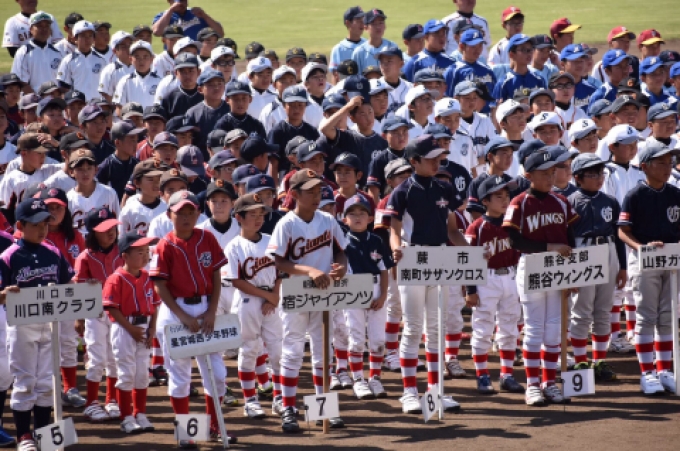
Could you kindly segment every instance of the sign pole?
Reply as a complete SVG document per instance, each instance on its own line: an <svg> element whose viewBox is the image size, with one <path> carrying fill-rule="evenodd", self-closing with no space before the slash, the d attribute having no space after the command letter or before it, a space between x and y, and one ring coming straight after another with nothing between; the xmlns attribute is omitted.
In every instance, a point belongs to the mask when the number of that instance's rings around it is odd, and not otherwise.
<svg viewBox="0 0 680 451"><path fill-rule="evenodd" d="M673 366L675 389L675 394L678 395L678 371L680 371L680 350L678 342L679 327L678 326L678 274L677 270L672 270L670 276L670 281L672 322L673 352Z"/></svg>
<svg viewBox="0 0 680 451"><path fill-rule="evenodd" d="M568 337L569 313L569 290L563 289L561 292L561 377L564 378L564 375L567 371L567 359Z"/></svg>
<svg viewBox="0 0 680 451"><path fill-rule="evenodd" d="M223 415L222 414L221 403L219 397L217 396L216 384L214 378L213 369L209 353L202 357L205 359L211 390L213 394L212 398L222 439L223 449L227 449L229 446L228 441L228 437Z"/></svg>
<svg viewBox="0 0 680 451"><path fill-rule="evenodd" d="M50 323L51 329L51 343L53 367L53 375L52 379L53 387L53 399L55 423L62 420L62 406L61 389L62 385L60 369L60 354L59 331L59 322L54 321ZM59 448L60 451L64 448Z"/></svg>
<svg viewBox="0 0 680 451"><path fill-rule="evenodd" d="M323 393L329 393L329 379L330 357L329 353L330 341L330 314L328 310L323 311L323 338L322 342L323 350ZM330 424L329 419L323 419L323 434L329 434Z"/></svg>
<svg viewBox="0 0 680 451"><path fill-rule="evenodd" d="M440 401L439 406L439 412L438 416L441 421L444 417L444 409L443 405L444 389L444 378L443 374L444 366L444 354L445 340L444 321L443 319L445 311L442 293L442 285L437 285L438 295L438 385L439 397Z"/></svg>

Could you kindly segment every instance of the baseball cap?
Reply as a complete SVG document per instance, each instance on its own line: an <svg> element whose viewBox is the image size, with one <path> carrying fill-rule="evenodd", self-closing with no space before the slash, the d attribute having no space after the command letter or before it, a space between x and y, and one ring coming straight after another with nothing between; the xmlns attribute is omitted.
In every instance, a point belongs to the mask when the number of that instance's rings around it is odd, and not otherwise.
<svg viewBox="0 0 680 451"><path fill-rule="evenodd" d="M586 43L580 43L584 51L587 55L591 55L591 56L596 54L600 51L596 47L592 47Z"/></svg>
<svg viewBox="0 0 680 451"><path fill-rule="evenodd" d="M404 29L402 33L402 38L405 40L418 39L424 37L424 29L422 25L418 24L408 24Z"/></svg>
<svg viewBox="0 0 680 451"><path fill-rule="evenodd" d="M282 99L284 103L300 102L302 103L309 104L307 93L306 89L299 85L290 86L284 90L282 95Z"/></svg>
<svg viewBox="0 0 680 451"><path fill-rule="evenodd" d="M202 152L197 146L191 145L186 145L178 149L176 161L180 164L181 169L188 177L195 176L205 176L204 158Z"/></svg>
<svg viewBox="0 0 680 451"><path fill-rule="evenodd" d="M241 147L241 158L250 161L254 160L257 157L264 154L273 154L278 152L278 147L270 144L259 135L250 135L244 142Z"/></svg>
<svg viewBox="0 0 680 451"><path fill-rule="evenodd" d="M557 113L553 112L541 112L533 117L531 121L527 125L531 130L535 131L539 127L546 125L557 125L560 129L564 128L560 117Z"/></svg>
<svg viewBox="0 0 680 451"><path fill-rule="evenodd" d="M64 150L69 151L83 147L91 149L91 145L89 141L84 135L79 132L75 132L66 134L60 139L59 144L59 150Z"/></svg>
<svg viewBox="0 0 680 451"><path fill-rule="evenodd" d="M375 73L379 75L382 75L381 69L376 65L368 65L363 69L362 74L365 78L366 77L370 74Z"/></svg>
<svg viewBox="0 0 680 451"><path fill-rule="evenodd" d="M531 91L531 92L529 96L529 105L532 105L534 99L538 97L538 96L545 95L549 97L554 104L555 100L555 95L551 90L547 89L538 89Z"/></svg>
<svg viewBox="0 0 680 451"><path fill-rule="evenodd" d="M153 158L148 159L143 161L136 164L133 170L132 179L135 180L144 176L154 177L157 176L162 176L164 172L170 168L169 166Z"/></svg>
<svg viewBox="0 0 680 451"><path fill-rule="evenodd" d="M135 51L140 50L144 50L148 51L153 57L155 55L151 46L147 41L141 40L139 40L135 42L130 46L129 55L133 55Z"/></svg>
<svg viewBox="0 0 680 451"><path fill-rule="evenodd" d="M223 148L225 143L225 139L227 135L226 131L219 129L215 129L210 132L207 137L206 142L208 148L214 149Z"/></svg>
<svg viewBox="0 0 680 451"><path fill-rule="evenodd" d="M328 72L328 67L323 64L313 62L309 62L301 69L301 78L303 82L307 81L312 72L316 70L323 70L324 74Z"/></svg>
<svg viewBox="0 0 680 451"><path fill-rule="evenodd" d="M183 68L199 67L199 63L198 58L194 55L190 53L184 52L186 53L181 53L176 56L174 60L175 65L174 68L175 70Z"/></svg>
<svg viewBox="0 0 680 451"><path fill-rule="evenodd" d="M43 146L39 140L39 134L35 133L23 133L19 138L17 144L17 154L20 150L35 151L41 153L45 153L49 150Z"/></svg>
<svg viewBox="0 0 680 451"><path fill-rule="evenodd" d="M211 52L210 57L211 62L213 63L223 56L230 55L236 58L234 50L229 47L225 46L219 46L214 48Z"/></svg>
<svg viewBox="0 0 680 451"><path fill-rule="evenodd" d="M370 24L377 18L382 17L383 19L387 19L387 17L381 9L373 9L368 11L367 11L364 16L364 24Z"/></svg>
<svg viewBox="0 0 680 451"><path fill-rule="evenodd" d="M424 24L423 29L423 33L426 34L434 33L438 31L446 26L441 20L434 19L430 19Z"/></svg>
<svg viewBox="0 0 680 451"><path fill-rule="evenodd" d="M644 147L638 154L639 163L648 163L653 159L658 158L664 155L669 154L676 155L680 154L680 149L677 148L673 149L669 147L663 143L657 140L653 140L652 142L647 143Z"/></svg>
<svg viewBox="0 0 680 451"><path fill-rule="evenodd" d="M201 47L201 42L195 41L189 37L185 36L177 41L173 46L173 53L178 56L183 50L189 47L195 47L198 51Z"/></svg>
<svg viewBox="0 0 680 451"><path fill-rule="evenodd" d="M321 154L325 156L324 150L314 141L308 140L298 146L296 154L298 162L303 162L307 161L316 155Z"/></svg>
<svg viewBox="0 0 680 451"><path fill-rule="evenodd" d="M159 118L165 122L167 121L167 113L163 107L159 105L152 105L144 108L143 113L143 120L145 121L149 119L155 118Z"/></svg>
<svg viewBox="0 0 680 451"><path fill-rule="evenodd" d="M64 25L70 28L71 28L78 22L84 20L84 18L80 13L74 12L65 17Z"/></svg>
<svg viewBox="0 0 680 451"><path fill-rule="evenodd" d="M372 215L373 213L372 209L367 199L362 195L358 193L346 200L344 206L343 213L345 216L352 207L357 206L362 208L367 211L369 215Z"/></svg>
<svg viewBox="0 0 680 451"><path fill-rule="evenodd" d="M15 215L16 220L29 223L36 224L44 221L51 217L46 205L43 200L39 199L29 198L19 203L16 208Z"/></svg>
<svg viewBox="0 0 680 451"><path fill-rule="evenodd" d="M183 38L184 36L184 32L182 27L178 25L169 25L164 29L163 33L163 37L168 38Z"/></svg>
<svg viewBox="0 0 680 451"><path fill-rule="evenodd" d="M261 52L259 56L264 57L272 61L276 60L277 62L279 59L277 53L272 49L268 49L262 52ZM319 55L321 54L316 54Z"/></svg>
<svg viewBox="0 0 680 451"><path fill-rule="evenodd" d="M605 114L609 114L611 111L612 102L605 99L601 99L594 102L590 107L588 114L591 117L600 116Z"/></svg>
<svg viewBox="0 0 680 451"><path fill-rule="evenodd" d="M152 30L150 26L142 24L133 27L132 34L133 37L137 37L140 33L147 31L146 32L152 33Z"/></svg>
<svg viewBox="0 0 680 451"><path fill-rule="evenodd" d="M300 169L289 179L289 183L290 189L308 190L312 188L317 185L324 183L320 176L314 171L310 169Z"/></svg>
<svg viewBox="0 0 680 451"><path fill-rule="evenodd" d="M89 104L95 105L102 108L107 107L111 109L113 108L113 104L106 100L105 98L101 97L94 97L89 100Z"/></svg>
<svg viewBox="0 0 680 451"><path fill-rule="evenodd" d="M355 6L347 9L343 15L343 20L346 21L351 21L356 18L363 18L365 14L363 10L360 6Z"/></svg>
<svg viewBox="0 0 680 451"><path fill-rule="evenodd" d="M537 170L545 170L555 166L558 162L554 159L554 155L551 155L551 152L547 151L548 147L543 148L538 150L528 156L524 162L524 166L525 172L531 172Z"/></svg>
<svg viewBox="0 0 680 451"><path fill-rule="evenodd" d="M234 213L242 213L253 210L259 209L263 209L267 212L271 212L271 208L263 203L261 197L256 193L249 193L236 200L233 209Z"/></svg>
<svg viewBox="0 0 680 451"><path fill-rule="evenodd" d="M360 159L354 154L348 152L344 152L337 156L335 160L328 168L334 171L337 166L346 166L354 169L361 172L362 167Z"/></svg>
<svg viewBox="0 0 680 451"><path fill-rule="evenodd" d="M84 94L80 91L72 89L67 92L64 96L64 101L66 105L69 105L75 102L79 101L85 103L86 103L86 98Z"/></svg>
<svg viewBox="0 0 680 451"><path fill-rule="evenodd" d="M369 79L369 84L370 90L368 94L372 96L384 91L388 92L393 90L394 88L384 81L379 79Z"/></svg>
<svg viewBox="0 0 680 451"><path fill-rule="evenodd" d="M404 154L408 159L417 156L427 159L435 158L445 153L449 153L449 150L439 146L436 139L431 134L424 134L408 143L404 150Z"/></svg>
<svg viewBox="0 0 680 451"><path fill-rule="evenodd" d="M55 91L59 90L59 88L55 82L53 81L47 81L43 83L39 86L38 94L41 98L42 97L47 94L49 94ZM2 83L6 85L8 83Z"/></svg>
<svg viewBox="0 0 680 451"><path fill-rule="evenodd" d="M102 27L109 29L113 26L108 22L100 20L98 20L93 22L93 25L95 29L96 30Z"/></svg>
<svg viewBox="0 0 680 451"><path fill-rule="evenodd" d="M622 50L618 49L611 49L604 54L602 58L602 67L606 68L609 67L614 66L618 64L627 59L627 60L631 61L633 59L627 53Z"/></svg>
<svg viewBox="0 0 680 451"><path fill-rule="evenodd" d="M81 33L88 31L92 31L93 33L95 32L95 28L93 24L89 21L81 20L74 24L72 32L74 37Z"/></svg>
<svg viewBox="0 0 680 451"><path fill-rule="evenodd" d="M69 158L68 167L73 168L83 161L87 161L93 164L96 164L96 160L94 155L92 151L84 148L79 149L75 150L70 154Z"/></svg>
<svg viewBox="0 0 680 451"><path fill-rule="evenodd" d="M179 181L184 182L188 187L188 180L185 174L179 170L175 168L170 169L165 171L161 177L160 182L160 190L162 191L165 185L171 181Z"/></svg>
<svg viewBox="0 0 680 451"><path fill-rule="evenodd" d="M624 106L629 105L634 105L639 109L642 105L632 96L626 95L618 96L611 106L611 112L616 113L621 110Z"/></svg>
<svg viewBox="0 0 680 451"><path fill-rule="evenodd" d="M226 96L228 97L234 95L241 94L245 94L252 95L251 90L248 84L233 80L227 83L226 90Z"/></svg>
<svg viewBox="0 0 680 451"><path fill-rule="evenodd" d="M177 139L174 134L166 131L160 133L155 136L152 144L153 150L160 146L165 144L169 144L174 146L178 148L179 146Z"/></svg>
<svg viewBox="0 0 680 451"><path fill-rule="evenodd" d="M448 97L444 97L435 103L434 110L434 117L443 117L448 116L455 113L461 113L460 104L458 100Z"/></svg>
<svg viewBox="0 0 680 451"><path fill-rule="evenodd" d="M545 143L539 139L530 139L532 140L525 141L521 144L517 152L518 159L520 164L523 165L528 157L535 152L545 147Z"/></svg>
<svg viewBox="0 0 680 451"><path fill-rule="evenodd" d="M126 32L121 30L114 33L111 37L111 42L110 40L111 47L116 48L120 43L126 39L130 39L133 40L133 36L130 34Z"/></svg>
<svg viewBox="0 0 680 451"><path fill-rule="evenodd" d="M216 78L224 80L224 75L219 71L209 68L203 71L202 71L197 80L197 85L202 86L211 80Z"/></svg>
<svg viewBox="0 0 680 451"><path fill-rule="evenodd" d="M375 57L376 57L379 61L381 56L397 56L403 60L403 53L398 47L391 45L387 45L382 47Z"/></svg>
<svg viewBox="0 0 680 451"><path fill-rule="evenodd" d="M671 116L678 116L678 110L665 102L659 102L651 107L648 111L647 116L648 121L652 121L656 119L660 119Z"/></svg>
<svg viewBox="0 0 680 451"><path fill-rule="evenodd" d="M637 38L637 42L638 46L643 45L648 45L659 42L660 43L666 42L662 38L660 33L654 29L648 29L643 31L639 34Z"/></svg>
<svg viewBox="0 0 680 451"><path fill-rule="evenodd" d="M674 78L678 76L680 76L680 63L675 63L670 69L670 70L669 74L670 78ZM23 96L22 99L23 101Z"/></svg>
<svg viewBox="0 0 680 451"><path fill-rule="evenodd" d="M671 66L680 61L680 53L676 51L672 50L663 50L659 55L659 57L666 66Z"/></svg>
<svg viewBox="0 0 680 451"><path fill-rule="evenodd" d="M116 218L116 214L107 207L100 207L90 211L85 217L84 224L88 232L104 232L120 224L120 222Z"/></svg>
<svg viewBox="0 0 680 451"><path fill-rule="evenodd" d="M636 37L635 33L634 33L629 30L624 26L617 26L610 31L607 38L607 42L611 42L616 39L626 36L631 40L634 40Z"/></svg>
<svg viewBox="0 0 680 451"><path fill-rule="evenodd" d="M53 22L53 19L51 15L43 11L37 11L36 13L32 14L29 18L29 23L31 26L36 24L42 21L46 21Z"/></svg>
<svg viewBox="0 0 680 451"><path fill-rule="evenodd" d="M513 190L517 188L517 184L514 180L506 181L503 177L499 176L490 176L483 181L479 186L477 190L478 197L480 200L486 198L492 194L501 190L506 189Z"/></svg>
<svg viewBox="0 0 680 451"><path fill-rule="evenodd" d="M118 238L118 248L120 255L135 247L141 247L156 244L159 240L159 238L146 236L146 232L141 229L128 231Z"/></svg>
<svg viewBox="0 0 680 451"><path fill-rule="evenodd" d="M147 131L143 127L137 128L130 122L123 120L112 125L111 132L111 140L114 141L125 137L131 135L139 135Z"/></svg>
<svg viewBox="0 0 680 451"><path fill-rule="evenodd" d="M256 57L248 62L246 72L248 75L252 73L258 73L263 71L267 69L272 69L272 65L271 61L267 58L263 57Z"/></svg>
<svg viewBox="0 0 680 451"><path fill-rule="evenodd" d="M564 18L557 19L551 24L550 29L550 35L554 36L557 34L561 34L572 33L581 28L581 25L576 25L571 23L571 22L568 18L564 17Z"/></svg>
<svg viewBox="0 0 680 451"><path fill-rule="evenodd" d="M63 110L66 108L66 102L59 98L55 98L49 97L41 100L38 105L37 110L37 116L41 116L43 112L47 109L51 107L55 107L59 108Z"/></svg>
<svg viewBox="0 0 680 451"><path fill-rule="evenodd" d="M237 161L237 158L228 150L223 150L213 155L210 159L208 163L208 167L214 170L215 169L220 167Z"/></svg>
<svg viewBox="0 0 680 451"><path fill-rule="evenodd" d="M621 81L617 87L618 91L617 96L623 93L629 93L640 94L641 89L641 85L639 79L634 77L627 77Z"/></svg>
<svg viewBox="0 0 680 451"><path fill-rule="evenodd" d="M596 125L594 121L586 118L577 120L572 123L569 129L569 137L570 143L583 138L592 132L596 130L602 129Z"/></svg>
<svg viewBox="0 0 680 451"><path fill-rule="evenodd" d="M166 124L166 131L172 134L190 132L188 131L193 131L196 127L188 121L186 117L179 116L175 116L169 120Z"/></svg>
<svg viewBox="0 0 680 451"><path fill-rule="evenodd" d="M337 68L337 72L341 75L347 77L358 74L359 73L358 64L356 61L349 59L341 61ZM379 58L379 56L376 57ZM403 54L402 57L403 59Z"/></svg>
<svg viewBox="0 0 680 451"><path fill-rule="evenodd" d="M330 109L337 108L339 109L345 106L347 102L344 97L344 96L338 93L334 93L329 95L325 97L322 103L322 108L324 112Z"/></svg>
<svg viewBox="0 0 680 451"><path fill-rule="evenodd" d="M209 37L214 36L219 38L219 34L212 28L208 27L205 27L198 32L197 36L197 40L201 42L208 38Z"/></svg>
<svg viewBox="0 0 680 451"><path fill-rule="evenodd" d="M641 75L645 74L649 74L653 72L664 65L660 57L655 56L653 57L646 57L640 64L639 70Z"/></svg>
<svg viewBox="0 0 680 451"><path fill-rule="evenodd" d="M99 107L100 106L90 104L85 106L78 114L78 119L81 125L93 120L99 116L108 116L108 113Z"/></svg>
<svg viewBox="0 0 680 451"><path fill-rule="evenodd" d="M268 189L276 192L276 185L273 178L266 174L261 174L249 177L245 181L246 184L245 189L247 193L253 193Z"/></svg>
<svg viewBox="0 0 680 451"><path fill-rule="evenodd" d="M333 191L331 187L327 185L322 185L321 192L321 200L319 206L321 208L327 205L336 203L335 197Z"/></svg>
<svg viewBox="0 0 680 451"><path fill-rule="evenodd" d="M550 36L543 34L539 34L533 36L530 40L535 49L550 48L555 48L552 38Z"/></svg>
<svg viewBox="0 0 680 451"><path fill-rule="evenodd" d="M306 63L307 57L306 53L303 48L297 47L293 47L286 52L286 56L285 59L287 64L291 59L296 58L303 58Z"/></svg>
<svg viewBox="0 0 680 451"><path fill-rule="evenodd" d="M526 113L529 109L529 105L518 102L512 99L509 99L498 105L496 112L496 119L498 123L502 122L506 117L512 114L518 110L521 110Z"/></svg>
<svg viewBox="0 0 680 451"><path fill-rule="evenodd" d="M611 128L608 133L605 139L606 139L607 144L614 144L618 143L623 144L629 144L636 143L639 139L639 135L637 131L631 126L626 124L620 124Z"/></svg>
<svg viewBox="0 0 680 451"><path fill-rule="evenodd" d="M458 34L470 28L475 28L481 31L481 29L472 22L470 18L461 17L453 21L451 29L453 34Z"/></svg>
<svg viewBox="0 0 680 451"><path fill-rule="evenodd" d="M413 124L409 121L402 117L394 115L387 118L383 121L382 128L382 133L386 133L397 129L402 127L406 127L409 129L413 128Z"/></svg>
<svg viewBox="0 0 680 451"><path fill-rule="evenodd" d="M265 50L264 46L261 43L253 41L246 46L245 53L247 59L252 59L258 57L259 54Z"/></svg>
<svg viewBox="0 0 680 451"><path fill-rule="evenodd" d="M472 92L476 92L481 95L477 84L470 80L466 80L459 83L455 86L454 92L454 96L461 96L471 94Z"/></svg>
<svg viewBox="0 0 680 451"><path fill-rule="evenodd" d="M581 44L570 44L565 46L560 53L560 61L571 61L587 56L586 52Z"/></svg>
<svg viewBox="0 0 680 451"><path fill-rule="evenodd" d="M467 45L476 45L484 42L484 38L481 32L475 28L466 29L462 34L460 39L460 43Z"/></svg>
<svg viewBox="0 0 680 451"><path fill-rule="evenodd" d="M350 99L357 96L362 96L364 100L364 103L370 103L370 85L367 79L360 75L354 75L347 77L344 81L344 89Z"/></svg>
<svg viewBox="0 0 680 451"><path fill-rule="evenodd" d="M438 123L430 123L425 127L424 133L432 135L436 139L451 139L453 135L451 131L447 127L442 124Z"/></svg>
<svg viewBox="0 0 680 451"><path fill-rule="evenodd" d="M236 42L232 39L227 37L223 38L222 38L217 41L217 47L224 46L232 49L234 53L234 58L239 60L240 56L238 54L238 46Z"/></svg>
<svg viewBox="0 0 680 451"><path fill-rule="evenodd" d="M138 116L139 117L143 117L143 108L141 104L137 102L127 102L121 109L121 117L126 120L132 117Z"/></svg>
<svg viewBox="0 0 680 451"><path fill-rule="evenodd" d="M483 156L485 159L488 154L494 154L500 149L508 147L513 149L513 151L517 149L519 145L512 142L506 138L501 136L494 136L485 146L483 152Z"/></svg>
<svg viewBox="0 0 680 451"><path fill-rule="evenodd" d="M172 194L168 201L168 208L173 212L177 212L185 206L189 205L195 209L199 209L199 202L196 196L192 193L186 190L181 190Z"/></svg>
<svg viewBox="0 0 680 451"><path fill-rule="evenodd" d="M525 34L520 33L511 37L508 41L507 47L506 47L508 51L511 51L516 47L527 42L531 43L531 37Z"/></svg>
<svg viewBox="0 0 680 451"><path fill-rule="evenodd" d="M405 104L410 105L417 99L426 95L430 95L434 98L435 94L431 91L427 89L424 85L419 85L409 90L405 97Z"/></svg>
<svg viewBox="0 0 680 451"><path fill-rule="evenodd" d="M434 69L430 68L426 68L418 71L414 74L414 83L422 83L432 81L445 81L442 73Z"/></svg>
<svg viewBox="0 0 680 451"><path fill-rule="evenodd" d="M38 107L41 100L39 96L34 93L26 94L21 97L18 103L19 110L26 110Z"/></svg>
<svg viewBox="0 0 680 451"><path fill-rule="evenodd" d="M261 171L251 164L245 164L247 165L242 165L238 167L233 171L232 176L233 185L237 185L241 183L244 183L246 178L256 175L261 174Z"/></svg>
<svg viewBox="0 0 680 451"><path fill-rule="evenodd" d="M296 70L289 66L284 64L285 65L281 65L275 70L274 71L272 75L272 81L273 83L277 81L281 78L286 74L290 74L296 77L297 77L297 75Z"/></svg>
<svg viewBox="0 0 680 451"><path fill-rule="evenodd" d="M391 161L385 166L384 171L385 178L391 178L401 173L408 171L412 171L413 169L406 159L402 158L398 158Z"/></svg>
<svg viewBox="0 0 680 451"><path fill-rule="evenodd" d="M297 153L297 150L300 145L307 141L306 137L301 136L297 136L288 141L285 147L284 153L287 156L293 155Z"/></svg>
<svg viewBox="0 0 680 451"><path fill-rule="evenodd" d="M237 128L232 130L227 133L224 139L224 143L226 144L230 144L236 140L240 138L246 138L249 136L244 130L240 129Z"/></svg>
<svg viewBox="0 0 680 451"><path fill-rule="evenodd" d="M209 184L206 190L206 199L209 199L213 194L218 193L222 193L226 195L232 199L232 200L236 200L238 197L233 185L227 181L224 181L219 179L214 181Z"/></svg>
<svg viewBox="0 0 680 451"><path fill-rule="evenodd" d="M502 11L501 16L501 22L504 23L511 19L512 18L519 15L520 16L524 17L524 16L520 8L514 6L510 6L508 7Z"/></svg>
<svg viewBox="0 0 680 451"><path fill-rule="evenodd" d="M575 79L573 75L571 73L563 71L559 71L554 73L550 76L549 82L548 84L550 88L554 88L554 86L559 79L561 78L565 78L569 79L572 83L575 83Z"/></svg>
<svg viewBox="0 0 680 451"><path fill-rule="evenodd" d="M606 163L595 154L589 153L580 154L574 158L571 164L571 168L574 175L587 169L595 167L602 165L602 166Z"/></svg>

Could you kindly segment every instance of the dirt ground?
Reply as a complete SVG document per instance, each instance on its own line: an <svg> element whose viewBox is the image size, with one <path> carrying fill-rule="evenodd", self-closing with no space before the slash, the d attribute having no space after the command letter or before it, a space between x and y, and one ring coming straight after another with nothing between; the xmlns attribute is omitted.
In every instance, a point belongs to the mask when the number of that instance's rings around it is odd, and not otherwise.
<svg viewBox="0 0 680 451"><path fill-rule="evenodd" d="M353 395L351 389L340 392L340 412L348 427L323 436L320 427L300 421L305 433L285 436L281 431L279 418L271 415L270 402L262 402L268 415L264 420L251 420L243 417L242 399L240 406L223 408L227 429L240 439L233 449L256 449L266 445L269 450L329 449L396 450L417 449L440 450L453 448L465 450L502 448L508 450L535 450L574 448L593 445L619 451L639 449L677 449L677 430L680 419L680 398L670 395L648 398L639 392L639 368L634 355L611 355L609 360L618 374L619 382L596 386L596 395L576 398L568 406L527 407L521 395L511 394L481 395L477 393L469 342L464 341L461 350L461 363L468 372L468 378L445 381L446 392L462 404L461 413L446 415L443 421L433 419L426 425L420 415L403 415L398 399L402 392L400 373L383 373L383 383L389 397L381 400L359 401ZM171 411L166 387L154 387L149 390L149 417L156 427L156 432L133 436L123 435L117 422L100 425L92 425L84 421L81 412L65 408L65 415L74 418L80 443L67 449L72 450L95 450L155 451L175 448ZM300 377L299 404L302 396L313 393L308 357ZM241 391L236 376L236 360L227 360L229 384L240 397ZM489 365L496 390L499 365L498 355L490 355ZM204 412L203 397L191 399L191 412ZM14 433L11 411L6 407L4 422L9 433ZM200 450L221 449L221 444L201 443ZM419 372L421 395L426 388L426 372ZM524 370L516 367L515 374L518 381L525 382ZM79 378L81 393L85 390L84 372L80 369ZM193 382L200 387L198 371L194 368Z"/></svg>

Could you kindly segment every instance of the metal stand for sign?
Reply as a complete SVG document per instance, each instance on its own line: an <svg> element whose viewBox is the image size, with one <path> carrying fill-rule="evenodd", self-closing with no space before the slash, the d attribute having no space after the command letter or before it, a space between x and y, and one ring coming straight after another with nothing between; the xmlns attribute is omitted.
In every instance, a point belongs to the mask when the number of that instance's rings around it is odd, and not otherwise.
<svg viewBox="0 0 680 451"><path fill-rule="evenodd" d="M678 373L680 370L680 350L678 341L679 337L678 314L678 271L672 270L670 276L670 280L672 323L673 349L673 369L675 389L675 394L678 395Z"/></svg>
<svg viewBox="0 0 680 451"><path fill-rule="evenodd" d="M323 311L323 338L322 342L323 350L323 393L329 393L329 379L330 357L329 353L330 341L330 311ZM329 434L330 424L329 419L323 419L323 434Z"/></svg>
<svg viewBox="0 0 680 451"><path fill-rule="evenodd" d="M567 371L567 356L568 340L569 310L569 290L561 290L561 377L564 378L564 376Z"/></svg>
<svg viewBox="0 0 680 451"><path fill-rule="evenodd" d="M223 415L222 414L220 398L216 396L217 392L213 369L209 353L201 357L205 359L206 366L208 373L208 377L211 388L213 394L212 398L214 406L215 414L216 414L222 440L223 449L227 449L229 446L228 441L228 437Z"/></svg>
<svg viewBox="0 0 680 451"><path fill-rule="evenodd" d="M61 374L59 332L59 322L54 321L50 323L51 331L51 344L52 352L53 374L52 380L53 388L54 419L56 423L62 420L62 407L61 386L62 388ZM59 447L58 451L62 451L64 449Z"/></svg>
<svg viewBox="0 0 680 451"><path fill-rule="evenodd" d="M441 421L444 417L444 408L443 404L444 390L444 359L445 339L444 320L445 308L442 293L442 285L437 285L438 295L438 394L440 399L438 417Z"/></svg>

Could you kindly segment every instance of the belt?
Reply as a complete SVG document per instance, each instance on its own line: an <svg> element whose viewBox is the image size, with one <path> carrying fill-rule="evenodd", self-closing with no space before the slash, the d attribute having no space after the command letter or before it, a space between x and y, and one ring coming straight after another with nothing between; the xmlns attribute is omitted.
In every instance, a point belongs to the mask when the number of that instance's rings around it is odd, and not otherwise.
<svg viewBox="0 0 680 451"><path fill-rule="evenodd" d="M490 269L488 270L492 273L490 274L501 275L508 275L514 272L514 267L503 267L505 268Z"/></svg>
<svg viewBox="0 0 680 451"><path fill-rule="evenodd" d="M201 296L193 296L191 297L185 297L183 298L183 302L188 305L196 305L201 303L203 297Z"/></svg>
<svg viewBox="0 0 680 451"><path fill-rule="evenodd" d="M148 316L144 315L133 315L126 318L132 326L148 324L149 318Z"/></svg>
<svg viewBox="0 0 680 451"><path fill-rule="evenodd" d="M614 238L613 234L608 236L589 237L577 238L576 241L577 247L582 246L594 245L598 245L610 243L614 243Z"/></svg>

